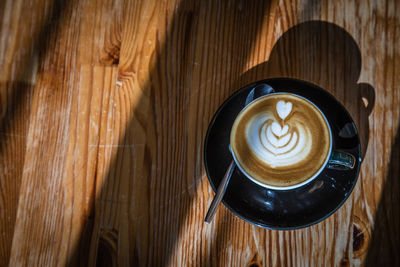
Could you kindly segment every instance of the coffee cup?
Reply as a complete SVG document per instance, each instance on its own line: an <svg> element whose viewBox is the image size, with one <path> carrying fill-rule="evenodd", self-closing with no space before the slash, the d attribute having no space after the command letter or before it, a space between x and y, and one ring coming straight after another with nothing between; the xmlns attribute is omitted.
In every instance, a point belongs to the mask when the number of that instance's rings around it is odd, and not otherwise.
<svg viewBox="0 0 400 267"><path fill-rule="evenodd" d="M234 121L230 134L230 150L236 165L245 176L256 184L269 189L280 190L290 190L298 188L314 180L321 172L327 168L339 170L346 170L354 168L355 158L351 154L333 149L332 131L329 122L324 114L315 103L304 97L292 93L271 91L273 92L256 98L242 109Z"/></svg>

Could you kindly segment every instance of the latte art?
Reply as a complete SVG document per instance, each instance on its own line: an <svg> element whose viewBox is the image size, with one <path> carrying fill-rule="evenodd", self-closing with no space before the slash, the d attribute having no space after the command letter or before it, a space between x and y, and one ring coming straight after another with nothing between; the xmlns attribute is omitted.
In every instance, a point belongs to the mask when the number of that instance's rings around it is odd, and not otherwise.
<svg viewBox="0 0 400 267"><path fill-rule="evenodd" d="M302 182L312 177L324 166L330 153L331 139L329 127L323 115L313 104L302 98L295 95L284 93L276 93L261 98L253 102L238 115L232 128L231 137L231 147L238 167L249 176L262 183L277 187L294 185Z"/></svg>
<svg viewBox="0 0 400 267"><path fill-rule="evenodd" d="M279 116L278 119L274 117L273 113L269 112L258 114L251 119L248 124L246 137L249 147L261 161L274 167L278 167L289 166L305 159L310 151L310 147L308 144L311 140L311 134L307 126L300 123L285 124L285 119L291 112L292 103L290 102L279 101L276 106L276 111Z"/></svg>

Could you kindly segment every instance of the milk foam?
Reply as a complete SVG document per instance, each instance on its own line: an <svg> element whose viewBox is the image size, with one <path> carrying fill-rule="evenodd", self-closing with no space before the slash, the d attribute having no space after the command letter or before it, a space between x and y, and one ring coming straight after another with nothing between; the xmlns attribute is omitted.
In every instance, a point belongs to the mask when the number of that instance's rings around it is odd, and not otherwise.
<svg viewBox="0 0 400 267"><path fill-rule="evenodd" d="M249 147L259 160L273 167L283 167L293 165L305 159L310 152L311 148L312 136L310 130L307 126L293 119L291 123L285 124L285 118L289 116L292 111L292 103L290 102L279 101L276 105L276 110L279 118L275 118L274 114L268 111L258 114L251 118L247 125L246 132L246 137Z"/></svg>
<svg viewBox="0 0 400 267"><path fill-rule="evenodd" d="M231 151L239 168L252 180L258 183L276 188L283 188L301 183L314 176L326 164L331 148L331 135L328 122L316 106L299 96L285 93L274 93L255 101L241 111L233 124L230 137Z"/></svg>
<svg viewBox="0 0 400 267"><path fill-rule="evenodd" d="M291 113L292 107L292 103L290 102L286 102L282 100L278 102L276 106L276 109L279 117L283 120Z"/></svg>

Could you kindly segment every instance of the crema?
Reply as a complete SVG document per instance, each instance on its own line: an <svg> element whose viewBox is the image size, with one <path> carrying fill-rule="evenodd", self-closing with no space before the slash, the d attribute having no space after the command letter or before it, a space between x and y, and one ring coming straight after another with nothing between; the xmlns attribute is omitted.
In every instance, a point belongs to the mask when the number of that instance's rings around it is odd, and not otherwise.
<svg viewBox="0 0 400 267"><path fill-rule="evenodd" d="M230 142L232 151L240 168L250 176L261 183L278 187L284 187L299 184L314 176L326 163L330 153L331 143L331 134L326 119L316 106L304 98L288 93L275 93L260 98L252 102L240 112L234 123L231 133Z"/></svg>

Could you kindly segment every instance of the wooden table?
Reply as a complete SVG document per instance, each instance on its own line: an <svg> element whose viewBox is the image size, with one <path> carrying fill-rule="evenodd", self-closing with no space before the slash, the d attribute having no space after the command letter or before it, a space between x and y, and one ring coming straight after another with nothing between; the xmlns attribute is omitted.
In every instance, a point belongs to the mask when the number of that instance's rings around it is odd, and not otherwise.
<svg viewBox="0 0 400 267"><path fill-rule="evenodd" d="M400 201L399 196L400 132L400 2L395 0L321 1L208 1L48 0L2 0L0 7L0 266L61 266L65 265L178 266L344 266L352 265L400 266ZM203 143L208 124L216 110L227 97L247 83L270 77L294 77L315 83L337 97L349 110L359 129L364 160L357 185L347 202L327 220L305 229L292 231L275 231L258 228L236 217L222 205L213 223L208 225L202 221L214 194L206 177L203 162Z"/></svg>

